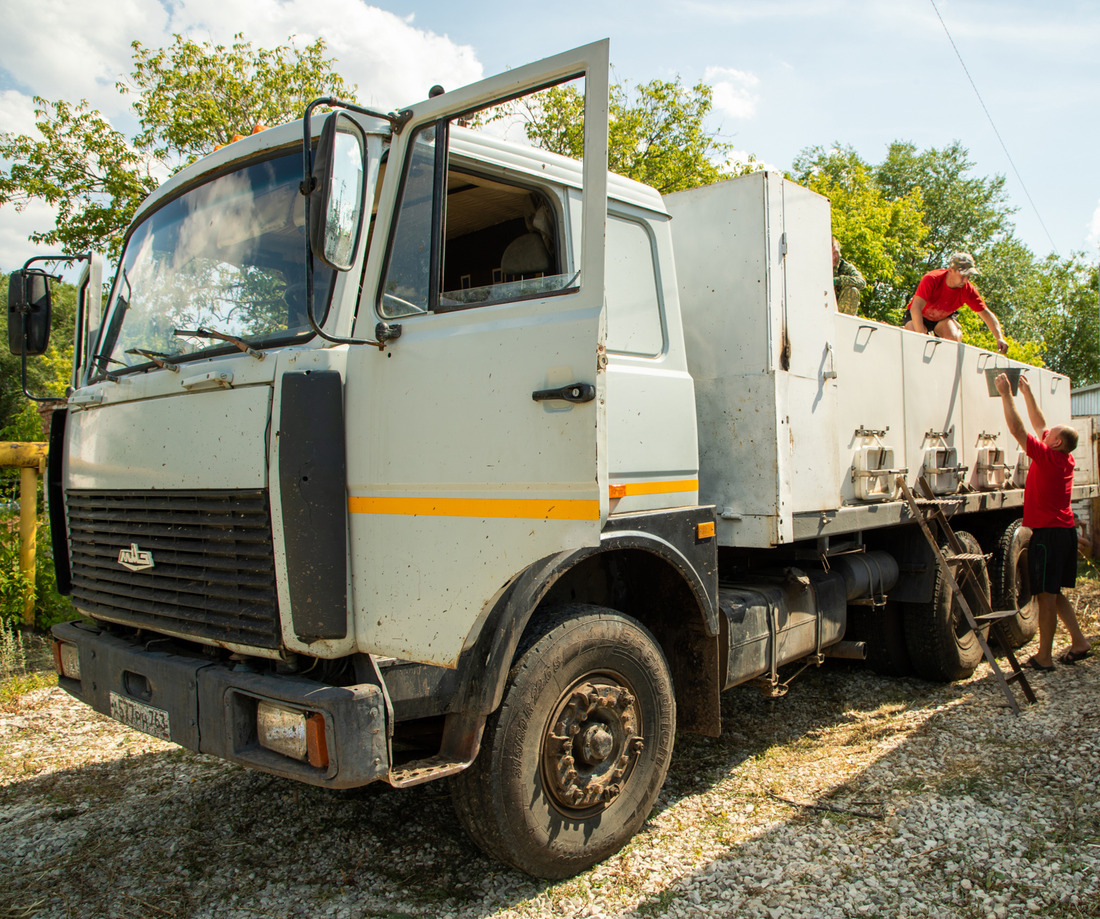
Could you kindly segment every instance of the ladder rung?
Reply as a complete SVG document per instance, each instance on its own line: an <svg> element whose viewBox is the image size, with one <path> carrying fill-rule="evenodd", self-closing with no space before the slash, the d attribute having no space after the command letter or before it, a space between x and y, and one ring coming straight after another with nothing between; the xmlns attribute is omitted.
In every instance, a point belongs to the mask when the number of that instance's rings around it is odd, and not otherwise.
<svg viewBox="0 0 1100 919"><path fill-rule="evenodd" d="M967 553L949 554L945 552L944 557L948 562L957 561L974 562L986 560L985 554L973 553Z"/></svg>
<svg viewBox="0 0 1100 919"><path fill-rule="evenodd" d="M1019 610L1002 610L1000 611L995 611L974 616L975 620L984 621L995 621L1016 616Z"/></svg>

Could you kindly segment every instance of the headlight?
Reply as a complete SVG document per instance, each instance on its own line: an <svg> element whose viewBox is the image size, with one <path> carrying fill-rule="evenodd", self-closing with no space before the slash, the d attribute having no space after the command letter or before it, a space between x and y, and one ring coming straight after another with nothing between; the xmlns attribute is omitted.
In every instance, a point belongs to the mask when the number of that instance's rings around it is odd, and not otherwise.
<svg viewBox="0 0 1100 919"><path fill-rule="evenodd" d="M257 705L257 734L260 745L272 751L318 768L326 768L328 764L328 755L325 731L325 722L322 714L284 708L273 703L261 701Z"/></svg>
<svg viewBox="0 0 1100 919"><path fill-rule="evenodd" d="M76 645L55 640L53 646L55 668L61 676L79 681L81 677L78 649Z"/></svg>

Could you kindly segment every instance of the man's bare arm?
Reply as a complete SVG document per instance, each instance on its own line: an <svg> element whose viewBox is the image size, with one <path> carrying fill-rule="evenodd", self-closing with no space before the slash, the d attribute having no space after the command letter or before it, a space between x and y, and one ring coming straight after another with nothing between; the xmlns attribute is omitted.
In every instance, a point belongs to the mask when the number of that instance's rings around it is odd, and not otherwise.
<svg viewBox="0 0 1100 919"><path fill-rule="evenodd" d="M1002 398L1002 403L1006 422L1010 432L1020 445L1026 448L1027 438L1026 428L1016 406L1012 395L1010 382L1006 374L1002 373L995 378L995 385ZM1021 377L1021 389L1024 381Z"/></svg>
<svg viewBox="0 0 1100 919"><path fill-rule="evenodd" d="M978 313L983 320L995 338L999 352L1003 354L1007 353L1008 347L1008 342L1004 339L1002 330L997 316L988 307Z"/></svg>
<svg viewBox="0 0 1100 919"><path fill-rule="evenodd" d="M1019 382L1019 388L1023 396L1030 422L1037 436L1042 437L1043 431L1047 429L1045 418L1037 404L1026 377L1021 375Z"/></svg>
<svg viewBox="0 0 1100 919"><path fill-rule="evenodd" d="M922 298L914 296L910 308L911 323L914 330L920 333L927 333L926 325L923 319L923 310L927 302Z"/></svg>

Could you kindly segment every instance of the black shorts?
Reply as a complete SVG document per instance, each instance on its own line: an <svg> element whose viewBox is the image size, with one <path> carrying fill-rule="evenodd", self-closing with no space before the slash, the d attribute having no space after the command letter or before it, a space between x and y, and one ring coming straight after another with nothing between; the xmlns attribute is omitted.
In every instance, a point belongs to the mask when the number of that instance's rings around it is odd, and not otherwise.
<svg viewBox="0 0 1100 919"><path fill-rule="evenodd" d="M1077 531L1075 527L1051 527L1033 529L1028 549L1028 566L1032 593L1059 593L1063 587L1075 587L1077 566Z"/></svg>
<svg viewBox="0 0 1100 919"><path fill-rule="evenodd" d="M959 311L955 312L936 320L927 319L922 317L925 324L926 334L934 334L934 327L940 322L949 319L953 319L958 323ZM910 318L909 321L913 322L913 312L910 308L908 312Z"/></svg>

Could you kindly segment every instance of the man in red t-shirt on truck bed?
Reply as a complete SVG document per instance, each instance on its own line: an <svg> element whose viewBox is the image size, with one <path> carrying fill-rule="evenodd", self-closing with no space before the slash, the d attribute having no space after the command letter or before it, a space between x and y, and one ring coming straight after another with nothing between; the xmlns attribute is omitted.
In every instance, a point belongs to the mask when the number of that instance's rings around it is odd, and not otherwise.
<svg viewBox="0 0 1100 919"><path fill-rule="evenodd" d="M924 275L908 307L909 318L904 327L909 330L932 334L950 341L961 341L961 328L958 321L958 311L966 305L979 314L996 340L998 349L1002 354L1008 351L1008 343L1004 338L998 319L969 280L970 276L978 273L973 257L969 253L957 252L949 259L947 268L932 271Z"/></svg>
<svg viewBox="0 0 1100 919"><path fill-rule="evenodd" d="M1019 384L1032 426L1042 439L1028 434L1013 399L1008 375L1001 373L995 380L1010 433L1024 448L1031 461L1025 485L1023 522L1032 532L1028 550L1028 567L1032 591L1038 603L1039 649L1027 662L1032 668L1043 671L1055 670L1051 649L1059 617L1071 636L1071 646L1059 659L1062 663L1072 664L1091 655L1091 645L1079 626L1075 612L1062 592L1063 587L1074 587L1076 580L1077 537L1071 501L1075 462L1071 453L1079 441L1075 428L1061 424L1049 429L1024 376L1020 377Z"/></svg>

